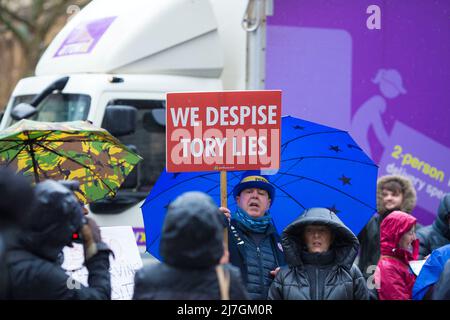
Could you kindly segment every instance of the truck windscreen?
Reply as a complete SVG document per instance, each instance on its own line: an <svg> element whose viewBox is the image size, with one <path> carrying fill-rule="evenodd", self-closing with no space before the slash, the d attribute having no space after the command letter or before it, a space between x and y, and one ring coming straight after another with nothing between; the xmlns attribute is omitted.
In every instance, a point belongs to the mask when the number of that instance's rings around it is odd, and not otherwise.
<svg viewBox="0 0 450 320"><path fill-rule="evenodd" d="M37 121L60 122L82 120L86 120L88 115L91 99L88 95L54 93L45 98L39 105L38 108L39 112L29 119ZM15 97L13 104L13 106L23 102L28 103L32 100L35 95L23 95ZM17 121L13 120L12 124Z"/></svg>

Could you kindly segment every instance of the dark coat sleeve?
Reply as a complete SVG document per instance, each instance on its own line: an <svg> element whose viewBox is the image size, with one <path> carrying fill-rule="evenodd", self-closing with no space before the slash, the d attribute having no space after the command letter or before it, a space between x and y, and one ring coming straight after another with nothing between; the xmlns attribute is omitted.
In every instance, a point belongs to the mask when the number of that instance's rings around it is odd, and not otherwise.
<svg viewBox="0 0 450 320"><path fill-rule="evenodd" d="M150 281L146 281L148 277L145 275L150 272L151 272L149 266L146 267L142 268L135 273L134 285L133 300L141 300L150 299L151 294L155 289L156 288L152 288Z"/></svg>
<svg viewBox="0 0 450 320"><path fill-rule="evenodd" d="M446 262L443 272L441 274L439 281L435 284L432 297L433 300L450 300L450 260Z"/></svg>
<svg viewBox="0 0 450 320"><path fill-rule="evenodd" d="M359 269L356 265L353 265L352 268L353 287L354 293L354 300L369 300L369 292L366 284L366 280Z"/></svg>
<svg viewBox="0 0 450 320"><path fill-rule="evenodd" d="M246 288L243 283L243 281L239 269L230 265L226 265L225 269L229 270L230 274L230 299L233 300L248 300L250 299Z"/></svg>
<svg viewBox="0 0 450 320"><path fill-rule="evenodd" d="M6 258L6 247L5 243L3 239L3 235L0 233L0 300L3 300L7 298L7 296L6 291L7 293L8 279L7 267Z"/></svg>
<svg viewBox="0 0 450 320"><path fill-rule="evenodd" d="M268 300L284 300L283 293L283 280L285 276L285 272L282 272L284 268L282 268L277 274L270 286L268 293Z"/></svg>
<svg viewBox="0 0 450 320"><path fill-rule="evenodd" d="M432 252L431 247L429 239L430 236L429 227L424 227L417 231L417 237L419 240L420 247L419 248L419 259L423 259Z"/></svg>
<svg viewBox="0 0 450 320"><path fill-rule="evenodd" d="M85 263L89 272L88 281L89 287L84 286L78 282L70 278L60 266L44 261L35 267L34 271L28 282L27 287L22 289L25 296L31 292L38 293L39 299L81 300L91 300L110 299L111 295L111 290L109 268L109 251L100 251ZM28 289L30 292L26 292Z"/></svg>
<svg viewBox="0 0 450 320"><path fill-rule="evenodd" d="M371 274L367 269L369 266L374 265L376 266L379 256L379 248L380 244L379 239L379 224L380 216L376 213L369 221L359 234L358 239L360 244L359 251L359 259L358 266L360 270L367 279Z"/></svg>
<svg viewBox="0 0 450 320"><path fill-rule="evenodd" d="M109 269L110 267L109 257L111 252L109 249L104 251L100 251L94 256L86 262L86 266L89 272L88 282L89 286L88 288L85 287L80 293L80 299L103 299L107 300L111 299L111 282Z"/></svg>

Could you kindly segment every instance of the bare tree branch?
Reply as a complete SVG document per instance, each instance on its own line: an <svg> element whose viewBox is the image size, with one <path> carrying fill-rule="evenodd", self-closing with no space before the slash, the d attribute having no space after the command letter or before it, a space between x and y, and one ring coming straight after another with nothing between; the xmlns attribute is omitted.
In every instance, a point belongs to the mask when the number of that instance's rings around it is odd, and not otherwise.
<svg viewBox="0 0 450 320"><path fill-rule="evenodd" d="M6 29L12 32L19 42L22 47L25 48L27 47L27 40L25 35L6 17L2 14L4 12L0 11L0 22L1 22L5 25Z"/></svg>
<svg viewBox="0 0 450 320"><path fill-rule="evenodd" d="M29 29L33 29L34 27L27 19L20 16L16 13L12 11L5 6L1 4L0 5L0 12L6 13L10 17L18 22L25 24Z"/></svg>
<svg viewBox="0 0 450 320"><path fill-rule="evenodd" d="M58 18L59 17L63 15L66 11L67 4L65 1L61 1L61 2L51 7L51 10L48 10L49 13L47 15L43 14L43 21L39 26L39 34L44 38L46 33L47 34L52 26Z"/></svg>
<svg viewBox="0 0 450 320"><path fill-rule="evenodd" d="M31 14L31 20L37 22L44 10L44 0L34 0L32 3Z"/></svg>
<svg viewBox="0 0 450 320"><path fill-rule="evenodd" d="M40 31L44 33L45 34L49 32L52 26L56 20L57 19L64 14L65 14L67 9L70 4L67 4L67 1L64 1L64 0L59 3L51 7L51 10L48 10L49 14L45 16L45 21L41 24ZM90 0L83 0L81 1L77 1L76 4L82 8L90 2Z"/></svg>
<svg viewBox="0 0 450 320"><path fill-rule="evenodd" d="M16 0L0 0L0 32L4 30L9 30L19 44L24 57L23 68L27 74L31 72L38 60L44 48L46 39L53 28L58 28L62 27L60 18L65 16L68 6L72 4L82 7L92 0L35 0L28 2L23 2L17 3Z"/></svg>

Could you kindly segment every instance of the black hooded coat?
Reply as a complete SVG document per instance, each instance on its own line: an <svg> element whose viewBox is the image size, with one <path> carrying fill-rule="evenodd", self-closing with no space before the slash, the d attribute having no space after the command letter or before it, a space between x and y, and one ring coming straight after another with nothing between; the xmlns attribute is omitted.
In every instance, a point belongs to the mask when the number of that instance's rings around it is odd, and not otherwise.
<svg viewBox="0 0 450 320"><path fill-rule="evenodd" d="M170 300L221 300L218 278L215 269L223 254L223 235L224 231L223 218L217 207L208 195L197 192L189 192L182 195L170 204L164 223L160 245L160 252L163 262L147 266L137 272L135 276L135 285L133 299ZM239 269L230 265L225 265L225 269L230 273L230 299L248 299L248 294L242 283Z"/></svg>
<svg viewBox="0 0 450 320"><path fill-rule="evenodd" d="M359 244L356 237L339 219L331 210L323 208L313 208L306 211L296 220L286 227L282 234L282 244L288 266L281 267L270 288L268 298L272 300L368 300L369 294L365 280L357 266L353 264L358 252ZM323 225L329 227L334 235L334 239L330 248L326 253L307 253L303 235L306 225Z"/></svg>
<svg viewBox="0 0 450 320"><path fill-rule="evenodd" d="M450 225L449 221L450 209L450 194L446 194L440 203L438 210L438 214L435 220L432 225L420 228L417 232L417 236L420 242L419 258L422 259L428 255L434 250L445 245L450 244Z"/></svg>
<svg viewBox="0 0 450 320"><path fill-rule="evenodd" d="M109 256L111 252L104 243L97 243L98 252L85 262L89 275L88 281L89 287L86 287L70 278L61 266L61 253L64 246L69 245L72 241L72 234L80 230L83 222L83 215L81 207L71 191L55 181L48 180L39 184L35 187L36 205L30 214L27 227L23 232L23 237L13 245L8 253L7 260L9 271L9 287L8 299L53 299L87 300L98 299L110 299L111 292L109 268Z"/></svg>
<svg viewBox="0 0 450 320"><path fill-rule="evenodd" d="M21 233L20 228L27 216L29 209L33 206L34 198L33 188L30 183L23 175L19 175L14 171L7 168L0 168L0 300L7 299L7 294L9 283L8 268L6 258L11 245L17 242L17 239Z"/></svg>

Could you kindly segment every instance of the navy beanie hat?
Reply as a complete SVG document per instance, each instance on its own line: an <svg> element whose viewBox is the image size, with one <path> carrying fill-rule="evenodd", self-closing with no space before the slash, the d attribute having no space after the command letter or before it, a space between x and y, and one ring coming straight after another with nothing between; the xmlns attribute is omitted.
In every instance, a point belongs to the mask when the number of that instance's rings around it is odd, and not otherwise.
<svg viewBox="0 0 450 320"><path fill-rule="evenodd" d="M234 198L240 195L240 194L244 189L255 188L262 189L267 191L273 205L275 193L275 189L269 180L267 176L261 174L260 170L252 170L250 171L245 171L242 175L239 183L234 187L233 192Z"/></svg>

